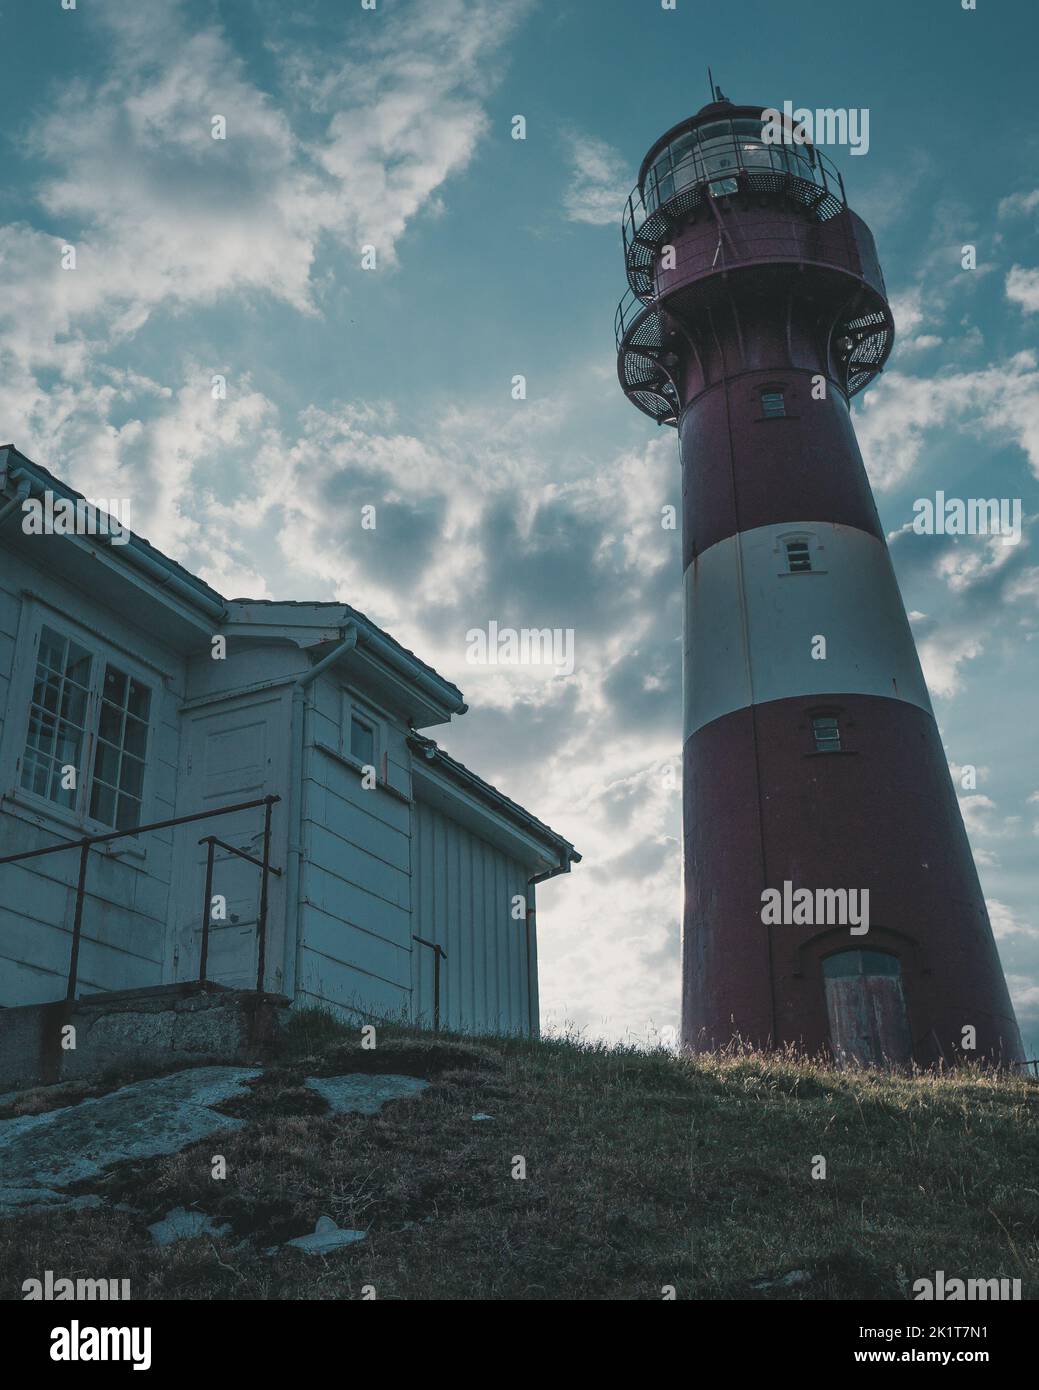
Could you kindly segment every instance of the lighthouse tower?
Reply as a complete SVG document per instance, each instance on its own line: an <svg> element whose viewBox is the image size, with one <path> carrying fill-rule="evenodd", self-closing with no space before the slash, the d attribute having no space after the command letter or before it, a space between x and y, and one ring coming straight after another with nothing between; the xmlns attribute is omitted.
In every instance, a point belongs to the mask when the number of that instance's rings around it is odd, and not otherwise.
<svg viewBox="0 0 1039 1390"><path fill-rule="evenodd" d="M768 142L762 106L735 106L715 90L716 99L658 139L646 155L622 221L628 291L617 312L618 372L627 397L654 420L678 429L683 481L684 655L684 818L683 1043L694 1048L716 1048L738 1037L761 1047L791 1043L870 1064L1019 1060L1019 1035L942 744L852 423L848 402L880 371L893 343L893 322L871 232L847 205L841 176L822 153L786 126L782 143Z"/></svg>

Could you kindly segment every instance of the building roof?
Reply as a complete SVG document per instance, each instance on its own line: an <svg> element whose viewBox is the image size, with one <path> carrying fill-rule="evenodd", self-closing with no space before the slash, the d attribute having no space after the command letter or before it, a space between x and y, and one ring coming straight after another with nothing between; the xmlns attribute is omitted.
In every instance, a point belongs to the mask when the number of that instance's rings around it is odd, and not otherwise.
<svg viewBox="0 0 1039 1390"><path fill-rule="evenodd" d="M443 687L445 693L460 706L464 706L464 697L461 690L363 613L348 604L332 601L265 600L253 599L230 600L135 532L131 531L129 545L179 578L182 583L210 605L217 604L226 608L229 602L242 602L286 609L335 609L384 641L401 656ZM84 496L44 467L27 458L13 445L0 446L0 471L5 481L9 473L16 471L26 474L43 488L72 501L87 501ZM105 545L106 552L117 558L125 558L123 551L129 547Z"/></svg>
<svg viewBox="0 0 1039 1390"><path fill-rule="evenodd" d="M498 789L446 752L433 740L415 733L409 740L412 745L439 768L450 780L463 787L479 800L513 822L527 833L549 845L559 857L559 871L568 871L571 863L581 862L582 857L572 844Z"/></svg>
<svg viewBox="0 0 1039 1390"><path fill-rule="evenodd" d="M447 709L461 714L466 708L461 690L356 608L339 601L229 599L133 531L128 546L109 546L103 537L82 537L105 548L106 553L127 563L126 551L132 548L145 557L149 565L163 569L179 581L181 598L193 591L210 613L215 606L224 609L224 618L230 617L229 605L271 608L283 622L291 611L299 612L302 627L305 612L335 610L341 620L355 623L392 651L405 666L409 666L437 685L447 702ZM434 741L415 732L410 741L448 780L551 851L558 858L558 867L550 869L545 876L566 870L582 858L573 845L515 802L446 753ZM24 456L12 445L0 446L0 477L5 486L10 484L12 473L26 476L39 487L74 502L88 500L47 469Z"/></svg>
<svg viewBox="0 0 1039 1390"><path fill-rule="evenodd" d="M57 495L75 501L86 501L84 494L80 493L41 465L27 458L13 445L0 446L0 470L5 476L11 471L17 470L27 473ZM207 583L156 548L146 539L131 531L129 543L177 575L188 585L210 600L225 604L226 599ZM112 547L112 553L118 553L118 547Z"/></svg>

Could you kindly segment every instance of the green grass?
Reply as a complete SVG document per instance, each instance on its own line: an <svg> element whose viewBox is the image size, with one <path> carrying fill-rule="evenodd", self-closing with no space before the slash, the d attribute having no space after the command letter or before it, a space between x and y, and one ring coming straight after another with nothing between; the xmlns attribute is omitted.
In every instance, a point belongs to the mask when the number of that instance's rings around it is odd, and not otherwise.
<svg viewBox="0 0 1039 1390"><path fill-rule="evenodd" d="M249 1093L226 1107L249 1123L169 1158L129 1164L81 1188L139 1209L139 1214L103 1209L25 1215L0 1222L2 1295L18 1298L22 1280L50 1269L62 1277L129 1277L134 1298L224 1299L360 1298L366 1285L381 1299L659 1299L670 1284L680 1299L906 1299L920 1277L1021 1278L1024 1298L1034 1297L1039 1269L1038 1086L1028 1080L966 1072L910 1076L834 1071L803 1058L745 1053L698 1059L563 1040L528 1041L444 1036L380 1026L375 1051L361 1050L357 1031L315 1014L295 1017L279 1056ZM419 1098L390 1104L377 1117L329 1116L302 1084L304 1076L364 1070L424 1075L432 1084ZM155 1249L145 1227L179 1204L231 1223L232 1234ZM369 1232L367 1241L324 1258L264 1249L310 1230L321 1213ZM227 1179L209 1176L214 1151L227 1157ZM814 1155L826 1159L826 1179L811 1178ZM526 1178L512 1177L515 1156L525 1159Z"/></svg>

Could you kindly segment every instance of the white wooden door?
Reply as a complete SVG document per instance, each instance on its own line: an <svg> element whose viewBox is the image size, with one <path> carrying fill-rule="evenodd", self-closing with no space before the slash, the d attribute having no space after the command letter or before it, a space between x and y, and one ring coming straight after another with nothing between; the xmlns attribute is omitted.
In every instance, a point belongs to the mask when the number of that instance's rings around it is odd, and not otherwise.
<svg viewBox="0 0 1039 1390"><path fill-rule="evenodd" d="M288 701L283 691L242 702L222 703L187 714L191 726L186 732L187 761L181 775L178 816L277 794L283 798L272 810L271 863L284 872L269 877L265 987L276 991L281 989L284 945L287 792ZM198 979L201 948L207 845L198 843L203 836L214 835L257 859L262 859L264 811L262 807L191 823L178 828L174 863L176 875L173 973L176 980ZM262 876L258 867L218 847L215 851L212 895L220 901L210 921L206 979L238 988L255 988L257 973L257 930Z"/></svg>

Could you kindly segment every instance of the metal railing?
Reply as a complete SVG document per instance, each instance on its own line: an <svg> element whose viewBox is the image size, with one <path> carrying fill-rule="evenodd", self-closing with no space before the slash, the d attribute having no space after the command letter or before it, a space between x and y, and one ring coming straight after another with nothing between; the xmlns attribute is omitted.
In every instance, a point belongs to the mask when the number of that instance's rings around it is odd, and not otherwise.
<svg viewBox="0 0 1039 1390"><path fill-rule="evenodd" d="M272 808L282 798L276 794L262 798L212 809L186 816L172 818L127 829L102 833L1 857L0 865L19 862L78 848L80 854L66 999L72 1001L75 997L82 932L88 858L93 846L224 815L229 815L263 806L265 810L263 838L263 856L260 860L214 836L202 837L198 843L208 845L205 897L203 906L199 982L204 983L208 957L209 933L212 911L212 887L215 846L219 847L257 866L261 871L261 885L257 927L258 958L256 990L262 992L265 967L269 874L281 876L282 871L270 865L270 849Z"/></svg>
<svg viewBox="0 0 1039 1390"><path fill-rule="evenodd" d="M761 141L729 136L703 147L693 146L680 160L658 169L666 151L662 151L642 186L637 185L628 197L621 221L625 248L641 238L646 223L658 213L684 212L707 197L736 191L735 183L742 174L745 187L771 193L787 187L797 190L798 200L806 203L823 221L848 206L842 177L837 166L816 147L766 144Z"/></svg>
<svg viewBox="0 0 1039 1390"><path fill-rule="evenodd" d="M441 962L447 958L447 953L439 944L428 940L417 935L413 935L413 940L434 951L433 1006L433 1032L439 1032L440 1026L440 1006Z"/></svg>

